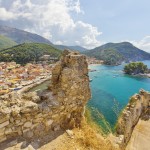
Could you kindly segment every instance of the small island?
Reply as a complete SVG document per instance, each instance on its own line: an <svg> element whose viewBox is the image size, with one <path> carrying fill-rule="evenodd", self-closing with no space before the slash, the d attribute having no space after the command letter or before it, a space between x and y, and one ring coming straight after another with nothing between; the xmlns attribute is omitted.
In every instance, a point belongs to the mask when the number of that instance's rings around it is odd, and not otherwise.
<svg viewBox="0 0 150 150"><path fill-rule="evenodd" d="M133 75L137 75L150 77L150 71L147 66L148 65L146 65L142 62L132 62L130 63L126 65L125 64L124 70L125 74Z"/></svg>

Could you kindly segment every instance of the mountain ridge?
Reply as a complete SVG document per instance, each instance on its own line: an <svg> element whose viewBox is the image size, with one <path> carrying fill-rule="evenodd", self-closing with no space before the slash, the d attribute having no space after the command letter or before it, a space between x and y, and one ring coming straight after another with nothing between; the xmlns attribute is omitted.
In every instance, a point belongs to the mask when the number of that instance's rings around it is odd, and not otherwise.
<svg viewBox="0 0 150 150"><path fill-rule="evenodd" d="M61 50L67 49L74 50L81 52L88 50L88 49L85 48L81 46L75 45L77 46L73 46L59 45L55 45L53 46Z"/></svg>
<svg viewBox="0 0 150 150"><path fill-rule="evenodd" d="M15 28L6 26L0 25L0 34L10 38L14 41L19 44L26 43L43 43L52 45L52 42L51 42L47 39L37 34L29 32Z"/></svg>
<svg viewBox="0 0 150 150"><path fill-rule="evenodd" d="M88 56L94 57L98 59L104 60L105 63L109 65L117 65L125 61L126 62L135 61L150 60L150 53L144 51L136 47L132 44L128 42L123 42L119 43L107 43L101 46L95 48L88 51L82 53Z"/></svg>
<svg viewBox="0 0 150 150"><path fill-rule="evenodd" d="M5 36L1 35L0 36L0 50L11 47L16 45L18 44L11 39Z"/></svg>

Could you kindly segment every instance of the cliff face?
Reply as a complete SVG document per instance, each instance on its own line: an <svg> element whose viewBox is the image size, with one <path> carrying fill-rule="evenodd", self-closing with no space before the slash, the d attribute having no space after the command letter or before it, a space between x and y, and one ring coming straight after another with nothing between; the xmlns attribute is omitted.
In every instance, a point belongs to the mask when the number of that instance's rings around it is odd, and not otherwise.
<svg viewBox="0 0 150 150"><path fill-rule="evenodd" d="M52 84L51 89L53 93L56 97L59 102L62 102L65 107L70 109L69 111L71 112L69 117L68 117L67 122L66 122L68 126L68 120L70 123L70 127L77 126L79 125L82 117L83 117L84 107L87 102L90 98L91 97L89 85L88 69L88 65L86 61L86 57L76 52L70 52L66 50L65 50L60 61L55 66L55 67L52 72Z"/></svg>
<svg viewBox="0 0 150 150"><path fill-rule="evenodd" d="M35 136L42 136L49 131L53 130L55 131L63 128L67 129L80 126L81 121L83 116L85 104L91 97L90 93L88 73L88 69L87 65L86 58L78 53L66 51L65 50L61 59L58 63L57 63L53 69L52 74L52 85L50 85L50 89L38 95L34 92L24 93L14 92L10 94L0 98L0 142L4 141L11 138L20 136L26 138L32 138Z"/></svg>
<svg viewBox="0 0 150 150"><path fill-rule="evenodd" d="M122 137L120 143L121 145L125 146L130 139L130 138L135 126L138 122L140 118L143 119L149 119L150 113L150 93L143 90L140 91L140 92L132 97L131 98L127 106L123 111L118 121L117 127L116 130L117 134L121 136L119 137Z"/></svg>

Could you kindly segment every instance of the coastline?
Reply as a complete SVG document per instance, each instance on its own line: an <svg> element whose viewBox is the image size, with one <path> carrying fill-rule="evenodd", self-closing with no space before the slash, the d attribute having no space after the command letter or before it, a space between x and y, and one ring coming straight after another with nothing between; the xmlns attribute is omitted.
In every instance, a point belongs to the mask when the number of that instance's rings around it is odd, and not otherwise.
<svg viewBox="0 0 150 150"><path fill-rule="evenodd" d="M133 77L137 77L150 78L150 73L148 74L139 74L131 75L133 74L130 75L125 73L123 74L128 75Z"/></svg>
<svg viewBox="0 0 150 150"><path fill-rule="evenodd" d="M88 64L88 66L97 66L102 65L104 64Z"/></svg>

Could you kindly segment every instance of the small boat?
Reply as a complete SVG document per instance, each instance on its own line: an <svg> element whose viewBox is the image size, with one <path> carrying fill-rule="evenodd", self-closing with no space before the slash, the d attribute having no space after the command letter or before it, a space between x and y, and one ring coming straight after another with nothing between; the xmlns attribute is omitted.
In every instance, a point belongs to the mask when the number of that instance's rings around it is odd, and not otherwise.
<svg viewBox="0 0 150 150"><path fill-rule="evenodd" d="M92 79L89 79L90 82L92 82Z"/></svg>
<svg viewBox="0 0 150 150"><path fill-rule="evenodd" d="M14 91L17 91L21 89L22 88L14 88Z"/></svg>
<svg viewBox="0 0 150 150"><path fill-rule="evenodd" d="M19 86L15 88L14 87L14 91L16 91L22 89L23 86Z"/></svg>

